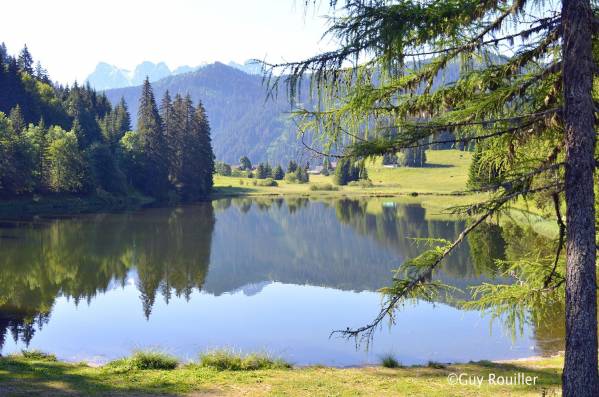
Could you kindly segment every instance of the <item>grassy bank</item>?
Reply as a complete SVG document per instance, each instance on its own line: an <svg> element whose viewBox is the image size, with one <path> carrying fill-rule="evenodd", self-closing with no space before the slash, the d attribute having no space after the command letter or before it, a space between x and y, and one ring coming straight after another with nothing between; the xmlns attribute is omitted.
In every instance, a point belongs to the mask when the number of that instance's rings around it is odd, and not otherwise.
<svg viewBox="0 0 599 397"><path fill-rule="evenodd" d="M271 395L288 396L404 396L521 396L558 395L562 358L554 358L537 361L521 361L506 363L483 362L443 366L436 364L418 367L385 368L381 367L349 368L344 369L320 367L288 368L277 366L268 369L246 370L222 370L217 366L207 365L202 359L196 363L180 365L173 369L146 369L133 365L124 365L127 359L101 367L91 367L84 364L71 364L55 361L44 356L33 355L29 357L15 356L0 359L0 394L11 396L47 395L58 396L88 395L135 396L165 395L172 396L188 395L263 396ZM526 376L537 377L536 385L491 385L488 381L490 375L510 377L523 372ZM450 374L463 374L484 379L482 385L453 385L448 380Z"/></svg>

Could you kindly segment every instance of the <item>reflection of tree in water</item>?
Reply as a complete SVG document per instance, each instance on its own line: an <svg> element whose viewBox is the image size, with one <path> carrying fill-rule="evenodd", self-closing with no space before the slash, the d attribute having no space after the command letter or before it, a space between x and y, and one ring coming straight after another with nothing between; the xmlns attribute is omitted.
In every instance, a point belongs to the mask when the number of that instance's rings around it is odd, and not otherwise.
<svg viewBox="0 0 599 397"><path fill-rule="evenodd" d="M160 209L147 211L142 214L114 214L27 223L10 228L3 227L0 242L0 250L3 254L0 259L0 349L9 328L14 337L27 343L33 334L35 327L47 322L56 298L63 295L78 304L82 300L90 302L96 294L105 292L116 284L124 284L130 270L136 266L144 313L149 316L158 289L168 300L173 291L177 296L189 296L193 288L202 288L209 262L212 231L215 221L211 203L207 203L178 209Z"/></svg>
<svg viewBox="0 0 599 397"><path fill-rule="evenodd" d="M398 267L403 260L415 257L424 251L426 247L423 242L419 242L418 239L439 238L450 240L454 240L464 227L465 222L458 220L432 220L426 219L426 211L420 204L403 204L391 202L382 204L379 213L371 213L367 211L368 201L343 199L335 202L336 211L340 221L350 225L361 234L371 237L384 246L395 251L400 259L397 263ZM469 244L462 244L444 263L440 273L458 279L466 279L479 276L486 273L479 273L472 268L469 253Z"/></svg>
<svg viewBox="0 0 599 397"><path fill-rule="evenodd" d="M189 298L194 288L217 294L236 290L248 285L262 285L269 281L322 286L346 290L376 290L390 283L391 271L406 259L416 256L426 248L410 238L441 237L452 241L464 227L465 221L427 219L426 210L419 205L381 202L370 203L366 200L331 200L310 203L308 199L232 198L178 209L154 209L140 213L100 215L0 226L0 340L0 349L8 334L26 343L49 317L56 298L63 295L77 302L86 301L116 285L125 284L132 268L137 270L137 285L145 316L149 317L159 294L168 302L173 296ZM467 242L452 254L436 276L444 282L463 289L491 279L498 273L494 259L512 260L530 251L530 247L546 245L547 240L514 225L500 226L488 223L472 233ZM541 348L552 352L563 340L563 328L555 327L556 319L564 314L540 309L530 317ZM214 210L219 214L218 246L213 248ZM211 253L217 255L208 275Z"/></svg>

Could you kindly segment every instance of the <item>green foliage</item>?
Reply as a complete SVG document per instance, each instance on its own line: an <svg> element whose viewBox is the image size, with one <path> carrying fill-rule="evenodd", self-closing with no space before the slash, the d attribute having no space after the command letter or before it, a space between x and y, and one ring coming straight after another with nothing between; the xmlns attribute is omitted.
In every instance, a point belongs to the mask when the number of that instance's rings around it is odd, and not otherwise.
<svg viewBox="0 0 599 397"><path fill-rule="evenodd" d="M213 368L219 370L239 371L273 369L285 369L292 368L290 364L281 359L274 359L267 355L256 353L245 355L237 354L229 350L215 350L200 355L200 366Z"/></svg>
<svg viewBox="0 0 599 397"><path fill-rule="evenodd" d="M279 165L277 165L272 171L272 178L275 180L283 180L285 176L285 174L283 168Z"/></svg>
<svg viewBox="0 0 599 397"><path fill-rule="evenodd" d="M269 172L270 166L269 168L268 164L260 163L257 167L256 169L255 176L257 179L264 179L270 176L272 172Z"/></svg>
<svg viewBox="0 0 599 397"><path fill-rule="evenodd" d="M177 358L168 354L156 351L137 351L130 357L113 361L107 364L107 368L114 371L125 372L132 370L173 370L178 366L179 362Z"/></svg>
<svg viewBox="0 0 599 397"><path fill-rule="evenodd" d="M401 368L403 367L399 361L391 354L387 354L387 355L382 356L380 360L382 366L386 368Z"/></svg>
<svg viewBox="0 0 599 397"><path fill-rule="evenodd" d="M216 162L215 165L215 172L220 175L225 176L231 176L232 174L232 169L230 165L224 162Z"/></svg>
<svg viewBox="0 0 599 397"><path fill-rule="evenodd" d="M189 98L177 98L165 126L156 107L152 89L148 81L143 86L138 115L138 130L130 133L131 119L123 97L113 109L104 94L98 94L88 86L82 87L76 83L70 88L52 84L42 66L38 64L33 72L31 55L25 47L17 60L7 54L0 56L0 197L16 197L39 193L43 194L52 192L82 195L93 192L127 195L132 187L149 196L159 199L177 196L185 200L196 200L206 196L211 192L214 167L209 125L205 111L201 103L195 109Z"/></svg>
<svg viewBox="0 0 599 397"><path fill-rule="evenodd" d="M85 151L85 160L89 167L92 185L107 192L121 195L126 193L126 184L125 177L120 169L114 156L108 145L104 144L94 143Z"/></svg>
<svg viewBox="0 0 599 397"><path fill-rule="evenodd" d="M348 158L344 158L339 161L335 170L334 179L335 183L340 186L348 184L353 181L357 181L361 179L367 180L368 176L366 168L363 163L356 163Z"/></svg>
<svg viewBox="0 0 599 397"><path fill-rule="evenodd" d="M271 178L266 178L261 180L260 179L256 180L253 181L253 182L255 186L274 187L278 186L278 183L274 180Z"/></svg>
<svg viewBox="0 0 599 397"><path fill-rule="evenodd" d="M38 361L42 361L55 362L58 360L54 354L51 354L37 350L22 350L21 353L22 357L28 360Z"/></svg>
<svg viewBox="0 0 599 397"><path fill-rule="evenodd" d="M396 163L401 166L406 167L424 167L426 163L426 149L423 145L422 147L405 149L401 149L397 157Z"/></svg>
<svg viewBox="0 0 599 397"><path fill-rule="evenodd" d="M326 184L311 184L310 186L310 190L313 191L337 191L338 189L339 188L329 183L324 183Z"/></svg>
<svg viewBox="0 0 599 397"><path fill-rule="evenodd" d="M308 183L309 181L309 175L307 171L307 168L299 167L301 166L296 166L294 172L290 172L289 170L284 179L289 183L294 183L301 184Z"/></svg>
<svg viewBox="0 0 599 397"><path fill-rule="evenodd" d="M348 186L355 186L363 188L370 188L374 187L374 185L371 180L365 179L360 179L360 180L348 182Z"/></svg>
<svg viewBox="0 0 599 397"><path fill-rule="evenodd" d="M502 156L497 156L497 153L490 148L484 141L476 145L469 171L467 188L474 190L493 189L501 183L502 176L507 170L507 164Z"/></svg>
<svg viewBox="0 0 599 397"><path fill-rule="evenodd" d="M239 161L239 166L240 170L251 171L252 167L252 166L251 162L247 156L242 156Z"/></svg>
<svg viewBox="0 0 599 397"><path fill-rule="evenodd" d="M47 160L49 169L48 182L48 186L50 190L58 193L84 193L89 191L90 187L90 177L89 170L85 162L83 154L80 149L78 144L76 135L74 131L65 131L58 127L53 127L48 131L49 143L47 151Z"/></svg>
<svg viewBox="0 0 599 397"><path fill-rule="evenodd" d="M294 184L298 183L297 177L295 173L289 173L285 174L285 180L287 183Z"/></svg>
<svg viewBox="0 0 599 397"><path fill-rule="evenodd" d="M297 170L298 166L296 162L292 160L290 160L287 167L287 173L293 173Z"/></svg>
<svg viewBox="0 0 599 397"><path fill-rule="evenodd" d="M398 164L398 158L397 154L393 153L386 153L383 155L382 164L385 165L394 165Z"/></svg>
<svg viewBox="0 0 599 397"><path fill-rule="evenodd" d="M456 208L455 212L476 216L454 242L446 242L403 264L391 287L384 290L387 298L380 313L371 324L341 334L352 337L370 332L405 299L421 296L427 299L445 288L433 281L439 264L475 229L484 227L489 218L522 198L532 198L538 206L554 200L558 219L564 186L569 192L578 181L564 170L564 164L589 164L592 160L586 150L586 159L568 157L568 145L572 150L574 131L591 144L589 115L593 111L587 87L592 74L590 64L591 54L582 54L582 47L577 47L585 73L569 73L570 84L565 84L567 66L576 63L572 47L561 45L572 41L567 35L589 36L588 21L597 15L590 2L542 4L544 18L530 19L539 4L525 1L485 2L467 0L431 2L341 1L332 0L330 7L343 6L343 12L332 16L327 34L339 43L337 48L299 62L273 66L277 73L271 76L273 87L285 79L291 97L306 107L295 111L301 132L322 143L324 151L344 154L336 169L335 182L343 186L352 179L351 162L397 152L399 164L412 167L425 165L424 149L428 146L441 147L476 148L470 174L469 188L490 191L486 202ZM529 258L515 263L505 275L518 279L515 285L480 287L477 297L480 306L512 318L516 316L510 307L517 304L530 308L533 300L545 299L551 302L553 291L564 285L559 242L557 251L550 254L549 259ZM485 256L503 250L501 239L487 241L473 233L472 241L483 243L476 254L481 265ZM581 115L572 111L577 95L587 98L580 109L588 117L575 128L572 121ZM303 77L310 77L312 102L300 97ZM587 227L569 230L585 241L594 240L594 232ZM585 316L595 318L595 299L579 299L581 309L586 301ZM580 17L587 21L570 30L564 28ZM562 6L581 8L562 13ZM588 176L595 171L589 167L580 174ZM586 201L573 197L577 208ZM496 264L498 271L503 271L508 264Z"/></svg>

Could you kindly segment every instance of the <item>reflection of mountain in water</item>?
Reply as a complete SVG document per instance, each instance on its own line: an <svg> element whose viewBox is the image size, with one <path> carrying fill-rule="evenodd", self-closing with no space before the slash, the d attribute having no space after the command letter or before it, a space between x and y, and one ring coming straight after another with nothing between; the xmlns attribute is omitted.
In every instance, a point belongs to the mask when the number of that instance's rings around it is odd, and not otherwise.
<svg viewBox="0 0 599 397"><path fill-rule="evenodd" d="M229 199L174 209L152 209L140 213L108 214L0 225L0 235L11 237L0 239L0 339L0 348L8 331L28 344L36 330L48 321L56 298L63 295L76 302L90 301L96 296L133 279L139 291L144 313L149 318L158 294L168 303L173 295L189 299L193 290L198 289L215 295L239 291L249 296L257 294L271 282L312 285L352 291L376 290L390 283L393 270L406 258L413 257L425 249L409 238L438 237L453 240L465 225L463 221L426 220L425 211L420 205L379 205L381 211L367 212L368 201L338 200L326 202L310 202L305 199ZM499 228L490 225L472 236L477 248L470 250L466 243L451 256L437 276L445 282L463 289L492 279L495 267L489 257L502 257L506 244Z"/></svg>

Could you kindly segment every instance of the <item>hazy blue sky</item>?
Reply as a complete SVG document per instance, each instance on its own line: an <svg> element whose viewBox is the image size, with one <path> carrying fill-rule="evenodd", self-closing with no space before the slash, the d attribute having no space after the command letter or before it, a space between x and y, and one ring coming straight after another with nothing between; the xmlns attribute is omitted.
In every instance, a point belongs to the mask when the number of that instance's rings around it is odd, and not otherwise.
<svg viewBox="0 0 599 397"><path fill-rule="evenodd" d="M232 60L240 63L250 58L265 58L275 61L283 59L292 60L305 57L330 46L329 40L319 40L327 24L323 16L328 10L324 4L319 10L304 10L304 0L63 0L19 0L2 3L2 23L0 27L0 40L6 43L10 53L17 53L26 42L35 59L41 61L53 79L62 82L83 81L100 60L129 70L144 60L166 62L171 69L181 65L195 65L205 62L221 61L226 63Z"/></svg>

